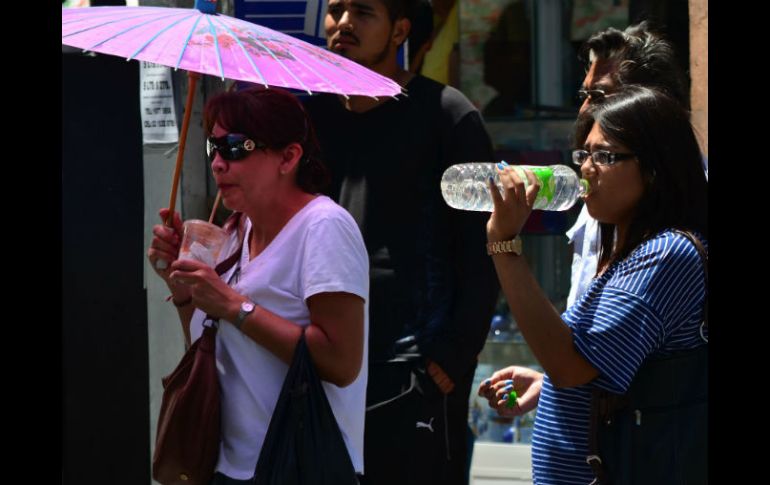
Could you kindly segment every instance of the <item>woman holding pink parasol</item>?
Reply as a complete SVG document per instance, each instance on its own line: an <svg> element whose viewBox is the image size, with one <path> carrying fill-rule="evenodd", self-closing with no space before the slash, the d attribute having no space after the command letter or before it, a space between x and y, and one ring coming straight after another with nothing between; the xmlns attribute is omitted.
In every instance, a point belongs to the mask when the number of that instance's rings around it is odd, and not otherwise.
<svg viewBox="0 0 770 485"><path fill-rule="evenodd" d="M177 260L182 226L179 215L174 212L172 226L156 225L148 257L159 276L168 284L188 344L200 336L207 319L219 319L216 345L222 412L222 439L214 483L235 483L252 478L273 410L296 345L302 332L339 426L356 472L363 473L363 433L365 400L367 339L368 259L360 231L350 215L327 197L316 194L329 179L325 168L318 158L314 131L300 102L283 90L252 88L237 92L223 93L209 100L203 113L209 138L212 172L222 194L222 203L235 212L223 227L229 235L218 262L236 254L234 266L219 277L213 268L197 261ZM159 212L164 221L169 215L167 208ZM160 260L167 262L167 269L157 269Z"/></svg>

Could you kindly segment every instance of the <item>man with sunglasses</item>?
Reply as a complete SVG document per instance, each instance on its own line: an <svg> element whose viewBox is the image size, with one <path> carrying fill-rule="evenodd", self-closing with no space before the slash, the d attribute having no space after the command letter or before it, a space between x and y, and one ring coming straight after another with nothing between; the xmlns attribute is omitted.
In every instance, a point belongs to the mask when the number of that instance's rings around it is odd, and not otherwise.
<svg viewBox="0 0 770 485"><path fill-rule="evenodd" d="M480 114L460 91L407 71L397 63L397 50L409 34L415 0L330 0L324 25L329 49L398 82L405 90L397 99L316 95L304 102L315 126L324 158L333 174L331 197L349 210L360 227L370 255L370 300L369 377L365 446L364 484L466 484L468 457L468 401L478 355L484 345L499 290L493 267L485 251L484 214L449 209L439 192L442 172L453 163L493 160L492 146ZM418 355L415 374L395 355ZM408 389L413 389L399 399L385 403ZM419 380L416 388L410 388L412 376Z"/></svg>
<svg viewBox="0 0 770 485"><path fill-rule="evenodd" d="M651 30L647 21L630 26L623 31L610 28L592 35L581 48L580 57L589 67L578 95L582 101L580 112L585 111L593 103L598 101L618 88L627 84L637 84L663 91L671 96L686 108L690 105L684 75L677 61L672 43ZM587 209L584 205L575 224L566 234L573 246L573 255L571 285L567 306L571 306L587 289L596 273L598 260L599 230L598 222L589 216ZM594 163L613 163L617 158L610 160L599 154L593 158ZM704 169L707 173L706 161L704 157Z"/></svg>

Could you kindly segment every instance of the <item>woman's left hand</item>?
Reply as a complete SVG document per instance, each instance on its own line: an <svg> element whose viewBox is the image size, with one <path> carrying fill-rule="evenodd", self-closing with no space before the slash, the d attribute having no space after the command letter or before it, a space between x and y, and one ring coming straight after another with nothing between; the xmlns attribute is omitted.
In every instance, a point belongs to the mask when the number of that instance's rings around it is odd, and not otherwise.
<svg viewBox="0 0 770 485"><path fill-rule="evenodd" d="M523 169L529 182L526 188L523 180L516 172L512 166L506 166L502 170L498 164L499 177L504 189L502 195L492 180L488 181L489 187L494 204L494 210L487 224L487 238L489 242L503 241L512 239L519 234L530 214L540 186L539 180L529 169Z"/></svg>
<svg viewBox="0 0 770 485"><path fill-rule="evenodd" d="M170 267L171 273L169 278L179 284L187 285L190 290L194 306L213 317L226 318L226 314L238 305L245 299L223 281L211 267L202 262L190 260L176 260Z"/></svg>
<svg viewBox="0 0 770 485"><path fill-rule="evenodd" d="M496 371L491 377L483 382L478 389L478 395L487 399L490 407L496 410L501 417L513 417L527 413L537 406L541 391L543 380L543 374L529 368L517 366L509 366L509 367ZM512 406L509 395L511 391L515 391L517 396Z"/></svg>

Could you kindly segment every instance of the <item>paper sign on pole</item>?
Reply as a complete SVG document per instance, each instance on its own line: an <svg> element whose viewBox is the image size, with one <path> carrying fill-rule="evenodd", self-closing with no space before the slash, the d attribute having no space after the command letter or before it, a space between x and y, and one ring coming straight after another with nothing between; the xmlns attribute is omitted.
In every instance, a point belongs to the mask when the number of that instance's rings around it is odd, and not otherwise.
<svg viewBox="0 0 770 485"><path fill-rule="evenodd" d="M170 68L149 62L140 61L140 105L144 144L157 143L177 143L179 138L174 107L173 87Z"/></svg>

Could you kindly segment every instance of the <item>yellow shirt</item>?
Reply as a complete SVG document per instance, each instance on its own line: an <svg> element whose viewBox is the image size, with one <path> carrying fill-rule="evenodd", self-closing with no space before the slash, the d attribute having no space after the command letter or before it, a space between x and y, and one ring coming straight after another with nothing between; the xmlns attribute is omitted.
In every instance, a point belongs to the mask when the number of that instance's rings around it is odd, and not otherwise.
<svg viewBox="0 0 770 485"><path fill-rule="evenodd" d="M449 84L449 57L455 45L459 39L459 24L457 12L457 6L459 2L456 1L452 7L445 22L440 31L434 40L430 49L425 55L421 71L422 75L444 84Z"/></svg>

